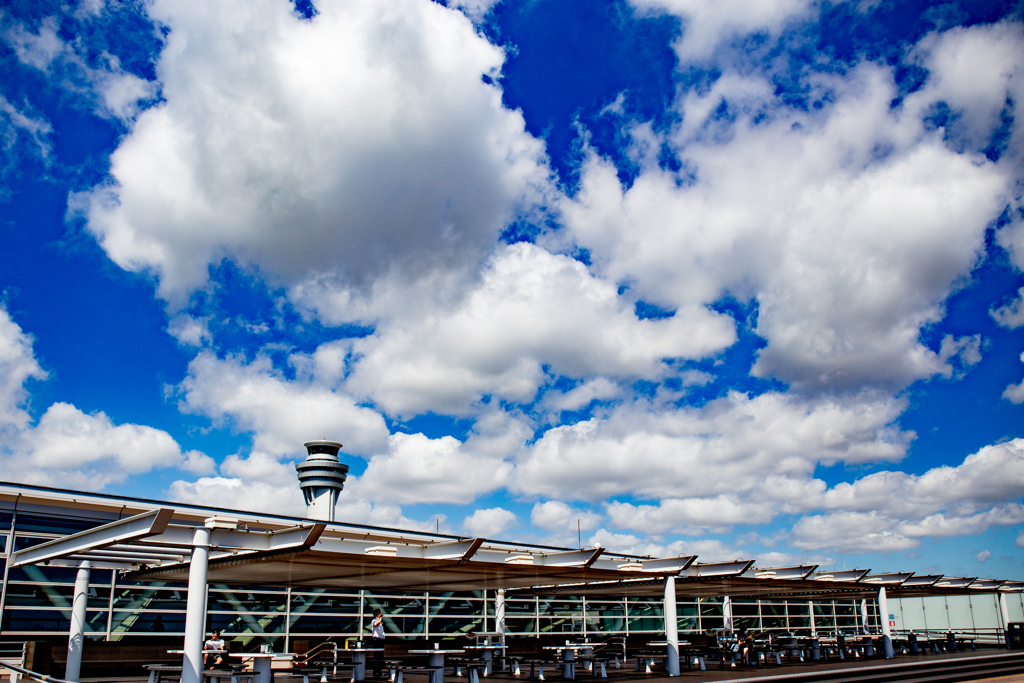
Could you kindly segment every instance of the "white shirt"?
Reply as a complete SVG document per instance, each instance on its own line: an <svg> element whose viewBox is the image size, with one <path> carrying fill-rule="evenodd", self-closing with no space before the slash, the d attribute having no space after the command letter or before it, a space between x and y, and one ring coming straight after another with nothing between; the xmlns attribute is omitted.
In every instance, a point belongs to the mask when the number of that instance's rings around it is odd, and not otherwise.
<svg viewBox="0 0 1024 683"><path fill-rule="evenodd" d="M372 622L372 638L378 638L383 639L385 636L382 621L382 617L374 618Z"/></svg>
<svg viewBox="0 0 1024 683"><path fill-rule="evenodd" d="M225 641L222 639L213 640L215 639L210 639L205 642L204 647L204 651L223 651L225 648Z"/></svg>

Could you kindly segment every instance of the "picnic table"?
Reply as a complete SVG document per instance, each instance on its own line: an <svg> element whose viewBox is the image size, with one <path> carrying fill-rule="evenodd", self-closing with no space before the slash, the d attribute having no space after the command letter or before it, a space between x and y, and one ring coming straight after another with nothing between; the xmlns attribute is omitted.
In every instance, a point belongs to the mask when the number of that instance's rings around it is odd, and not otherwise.
<svg viewBox="0 0 1024 683"><path fill-rule="evenodd" d="M444 658L445 654L465 654L465 649L425 649L421 650L408 650L409 654L425 654L429 655L429 665L432 667L440 667L436 673L431 674L431 683L444 683Z"/></svg>
<svg viewBox="0 0 1024 683"><path fill-rule="evenodd" d="M273 659L291 659L296 655L292 653L252 652L254 653L228 653L228 657L245 658L251 659L253 664L254 683L271 683L272 679L272 668L271 663Z"/></svg>

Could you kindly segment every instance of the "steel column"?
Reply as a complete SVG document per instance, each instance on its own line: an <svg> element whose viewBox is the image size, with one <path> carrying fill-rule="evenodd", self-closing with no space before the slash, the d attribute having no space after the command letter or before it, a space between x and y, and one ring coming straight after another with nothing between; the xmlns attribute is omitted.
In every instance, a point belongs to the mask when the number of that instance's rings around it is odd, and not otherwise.
<svg viewBox="0 0 1024 683"><path fill-rule="evenodd" d="M727 631L732 632L734 629L732 606L732 604L730 596L723 596L723 607L724 629Z"/></svg>
<svg viewBox="0 0 1024 683"><path fill-rule="evenodd" d="M669 676L680 676L677 612L675 584L675 577L669 576L664 579L664 604L663 608L667 649L666 667Z"/></svg>
<svg viewBox="0 0 1024 683"><path fill-rule="evenodd" d="M203 527L194 529L193 546L190 565L186 612L186 618L183 665L181 683L202 683L202 672L203 664L202 653L206 614L208 563L209 555L210 529Z"/></svg>
<svg viewBox="0 0 1024 683"><path fill-rule="evenodd" d="M496 592L496 599L495 630L499 635L499 641L503 646L505 642L505 589L498 589Z"/></svg>
<svg viewBox="0 0 1024 683"><path fill-rule="evenodd" d="M83 561L79 566L76 578L72 605L72 609L65 676L66 680L76 682L80 680L80 675L86 618L86 614L91 566L89 561Z"/></svg>
<svg viewBox="0 0 1024 683"><path fill-rule="evenodd" d="M1008 649L1010 647L1009 632L1009 617L1008 606L1007 606L1005 593L999 593L999 606L1003 629L1004 641Z"/></svg>
<svg viewBox="0 0 1024 683"><path fill-rule="evenodd" d="M868 616L869 618L867 603L867 599L862 599L861 604L862 633L866 635L869 632L868 627Z"/></svg>
<svg viewBox="0 0 1024 683"><path fill-rule="evenodd" d="M885 586L879 588L878 601L879 618L882 631L884 650L886 658L894 658L894 651L891 638L891 633L889 623L889 614Z"/></svg>

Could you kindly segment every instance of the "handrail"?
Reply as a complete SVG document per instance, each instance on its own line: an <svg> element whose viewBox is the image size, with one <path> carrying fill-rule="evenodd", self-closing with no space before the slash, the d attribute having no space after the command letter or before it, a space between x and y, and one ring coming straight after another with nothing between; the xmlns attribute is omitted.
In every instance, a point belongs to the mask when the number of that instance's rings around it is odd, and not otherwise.
<svg viewBox="0 0 1024 683"><path fill-rule="evenodd" d="M326 641L317 645L312 649L301 655L303 665L306 665L312 657L319 654L328 647L329 645L336 665L337 662L337 643Z"/></svg>
<svg viewBox="0 0 1024 683"><path fill-rule="evenodd" d="M2 666L13 670L28 678L45 683L75 683L52 677L32 671L23 667L5 662L0 661L0 666Z"/></svg>

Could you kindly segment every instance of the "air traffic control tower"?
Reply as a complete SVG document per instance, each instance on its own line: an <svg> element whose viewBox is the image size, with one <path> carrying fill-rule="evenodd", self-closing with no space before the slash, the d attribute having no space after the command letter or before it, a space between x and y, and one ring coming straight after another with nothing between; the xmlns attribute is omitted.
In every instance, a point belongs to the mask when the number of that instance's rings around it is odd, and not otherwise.
<svg viewBox="0 0 1024 683"><path fill-rule="evenodd" d="M338 452L342 447L342 443L326 440L315 440L304 444L308 453L306 460L295 465L307 509L306 518L324 521L335 521L335 507L346 480L349 467L339 461Z"/></svg>

